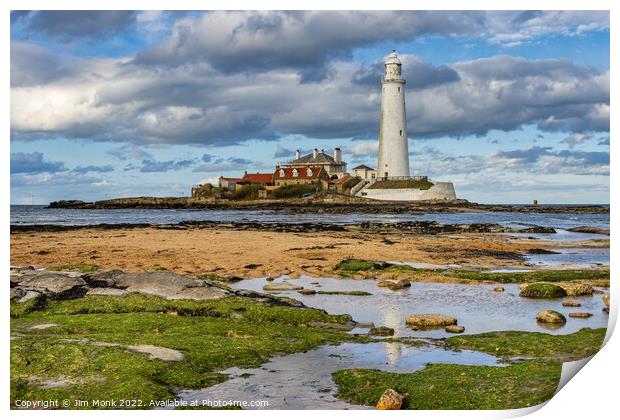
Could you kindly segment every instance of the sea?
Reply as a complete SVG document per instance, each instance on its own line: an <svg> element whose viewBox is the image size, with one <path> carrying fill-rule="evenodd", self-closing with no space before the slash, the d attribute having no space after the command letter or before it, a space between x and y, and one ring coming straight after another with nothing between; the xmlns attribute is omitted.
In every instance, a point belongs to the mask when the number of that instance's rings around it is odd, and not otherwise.
<svg viewBox="0 0 620 420"><path fill-rule="evenodd" d="M142 224L165 225L176 224L186 221L241 222L280 223L318 223L345 224L357 223L365 221L383 223L389 223L407 221L435 221L447 224L492 223L515 228L533 226L541 226L564 230L579 226L590 226L602 229L610 229L610 214L550 213L489 212L385 214L374 214L354 213L342 214L320 213L295 213L282 211L264 210L159 209L49 209L42 205L11 205L10 210L10 225L51 225L74 226L105 224Z"/></svg>

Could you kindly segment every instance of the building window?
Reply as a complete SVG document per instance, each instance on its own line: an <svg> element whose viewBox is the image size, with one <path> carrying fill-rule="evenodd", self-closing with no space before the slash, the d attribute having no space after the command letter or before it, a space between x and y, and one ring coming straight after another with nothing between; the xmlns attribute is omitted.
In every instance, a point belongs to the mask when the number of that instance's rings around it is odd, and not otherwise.
<svg viewBox="0 0 620 420"><path fill-rule="evenodd" d="M307 176L310 177L313 175L313 172L311 168L308 168L307 171Z"/></svg>
<svg viewBox="0 0 620 420"><path fill-rule="evenodd" d="M298 169L293 169L292 174L293 177L297 177L299 174L297 170Z"/></svg>
<svg viewBox="0 0 620 420"><path fill-rule="evenodd" d="M285 171L282 169L280 169L279 174L280 177L284 177L285 175Z"/></svg>

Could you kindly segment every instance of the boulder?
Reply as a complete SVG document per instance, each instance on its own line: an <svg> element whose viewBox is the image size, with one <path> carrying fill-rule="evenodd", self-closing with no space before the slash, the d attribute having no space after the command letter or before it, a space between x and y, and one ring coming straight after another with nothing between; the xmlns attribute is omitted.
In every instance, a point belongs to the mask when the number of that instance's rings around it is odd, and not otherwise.
<svg viewBox="0 0 620 420"><path fill-rule="evenodd" d="M280 282L274 282L268 283L263 286L263 290L268 291L292 291L301 290L304 288L301 286L295 285L290 283L286 281L282 281Z"/></svg>
<svg viewBox="0 0 620 420"><path fill-rule="evenodd" d="M547 283L542 282L538 283L526 284L521 286L520 297L537 298L554 298L563 297L567 294L565 290L561 287L557 285L552 283Z"/></svg>
<svg viewBox="0 0 620 420"><path fill-rule="evenodd" d="M10 299L11 301L23 298L25 296L26 292L25 290L15 287L10 289Z"/></svg>
<svg viewBox="0 0 620 420"><path fill-rule="evenodd" d="M387 389L382 395L376 405L377 410L397 410L401 409L404 400L407 394L401 394L393 389Z"/></svg>
<svg viewBox="0 0 620 420"><path fill-rule="evenodd" d="M297 292L303 295L313 295L317 293L316 290L310 289L302 289Z"/></svg>
<svg viewBox="0 0 620 420"><path fill-rule="evenodd" d="M579 302L571 300L566 300L562 302L562 305L565 307L579 307L582 305Z"/></svg>
<svg viewBox="0 0 620 420"><path fill-rule="evenodd" d="M35 291L29 290L24 292L26 293L21 297L18 300L19 303L23 303L33 299L39 298L42 294L42 293Z"/></svg>
<svg viewBox="0 0 620 420"><path fill-rule="evenodd" d="M62 274L45 273L30 277L25 280L20 282L20 288L27 290L38 292L42 294L49 295L55 298L67 298L80 297L85 295L87 291L86 286L86 282L80 278L76 277L72 277Z"/></svg>
<svg viewBox="0 0 620 420"><path fill-rule="evenodd" d="M505 290L505 288L503 287L495 287L493 290L496 292L504 292Z"/></svg>
<svg viewBox="0 0 620 420"><path fill-rule="evenodd" d="M386 286L391 290L398 290L410 287L411 285L410 281L408 280L398 280L396 281L391 281L387 283L390 283Z"/></svg>
<svg viewBox="0 0 620 420"><path fill-rule="evenodd" d="M583 312L572 312L567 315L572 318L588 318L592 316L592 314L591 313Z"/></svg>
<svg viewBox="0 0 620 420"><path fill-rule="evenodd" d="M123 273L117 276L114 276L109 287L123 289L130 293L139 293L158 296L170 300L180 299L205 300L218 299L230 294L223 289L207 284L205 281L192 279L168 272L143 272L141 273Z"/></svg>
<svg viewBox="0 0 620 420"><path fill-rule="evenodd" d="M450 326L446 326L445 331L450 333L454 333L459 334L457 333L462 333L466 330L465 329L463 326L453 325L448 325Z"/></svg>
<svg viewBox="0 0 620 420"><path fill-rule="evenodd" d="M536 317L537 321L544 323L562 324L566 323L566 318L560 313L556 311L552 310L544 310L537 313Z"/></svg>
<svg viewBox="0 0 620 420"><path fill-rule="evenodd" d="M450 325L457 325L457 319L453 317L441 314L427 313L422 314L418 314L410 315L405 317L405 323L412 326L419 327L444 327Z"/></svg>
<svg viewBox="0 0 620 420"><path fill-rule="evenodd" d="M592 295L594 289L589 285L580 283L568 282L561 282L556 284L561 287L565 290L567 296L573 296Z"/></svg>
<svg viewBox="0 0 620 420"><path fill-rule="evenodd" d="M606 307L609 307L610 305L610 295L608 294L602 296L602 299Z"/></svg>

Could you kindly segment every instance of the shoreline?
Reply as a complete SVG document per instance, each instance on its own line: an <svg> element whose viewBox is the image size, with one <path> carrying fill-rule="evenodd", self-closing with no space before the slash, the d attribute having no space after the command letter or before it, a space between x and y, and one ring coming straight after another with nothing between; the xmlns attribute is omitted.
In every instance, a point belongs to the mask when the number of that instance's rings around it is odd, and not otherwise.
<svg viewBox="0 0 620 420"><path fill-rule="evenodd" d="M378 201L346 196L337 196L333 198L322 197L318 198L279 200L219 201L182 197L143 197L103 200L94 202L86 202L78 200L62 200L50 203L47 208L54 209L141 209L232 210L279 211L294 213L313 213L350 214L354 213L367 214L430 213L496 212L542 213L555 214L567 213L584 214L606 214L610 213L610 208L603 205L524 205L482 204L461 200L453 202L435 201L406 202Z"/></svg>

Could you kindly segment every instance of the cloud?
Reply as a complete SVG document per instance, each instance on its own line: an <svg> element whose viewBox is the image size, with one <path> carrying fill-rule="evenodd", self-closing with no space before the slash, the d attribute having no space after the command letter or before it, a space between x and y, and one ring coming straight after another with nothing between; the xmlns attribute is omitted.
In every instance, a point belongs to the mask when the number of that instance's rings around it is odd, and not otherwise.
<svg viewBox="0 0 620 420"><path fill-rule="evenodd" d="M327 62L337 58L351 58L351 49L385 41L405 40L428 34L452 35L457 34L471 34L481 29L484 17L481 12L415 12L399 11L395 12L333 11L291 11L261 12L256 11L238 12L215 11L206 13L200 18L188 18L177 21L173 27L171 36L160 44L139 53L134 62L138 64L165 66L178 66L190 63L207 62L219 71L229 73L261 72L281 68L297 69L302 71L302 81L319 81L328 76Z"/></svg>
<svg viewBox="0 0 620 420"><path fill-rule="evenodd" d="M20 152L11 153L10 164L11 174L29 173L27 174L52 173L66 171L66 169L63 162L53 162L45 159L43 154L39 152L26 153Z"/></svg>
<svg viewBox="0 0 620 420"><path fill-rule="evenodd" d="M125 161L129 159L153 159L153 155L149 152L139 147L131 145L125 145L120 147L109 150L106 153L122 161Z"/></svg>
<svg viewBox="0 0 620 420"><path fill-rule="evenodd" d="M567 143L568 144L570 148L574 148L576 145L581 144L585 141L588 140L592 139L592 135L590 134L578 133L573 133L562 140L563 143Z"/></svg>
<svg viewBox="0 0 620 420"><path fill-rule="evenodd" d="M41 11L21 12L15 15L11 14L12 23L20 23L24 25L23 34L41 34L67 41L78 38L85 39L100 39L116 35L127 30L136 22L136 11L115 11L111 10L99 11L74 11L52 10Z"/></svg>
<svg viewBox="0 0 620 420"><path fill-rule="evenodd" d="M609 175L610 167L610 157L608 152L589 152L569 150L556 151L549 147L542 147L536 146L528 149L519 149L504 151L499 151L486 155L473 155L451 156L435 153L416 159L414 166L416 174L425 174L435 176L444 176L454 174L473 174L477 173L492 177L508 173L528 173L542 175L556 175L560 174L573 175Z"/></svg>
<svg viewBox="0 0 620 420"><path fill-rule="evenodd" d="M266 169L272 172L273 168L273 163L266 164L259 161L252 161L247 159L230 157L225 159L212 157L209 162L198 166L193 169L193 172L207 172L205 173L214 172L239 171L249 171L261 169L262 170Z"/></svg>
<svg viewBox="0 0 620 420"><path fill-rule="evenodd" d="M221 146L239 144L253 139L275 140L288 134L325 139L344 138L369 139L378 137L381 62L366 67L350 59L352 49L393 39L406 39L427 34L478 36L496 31L497 21L521 21L520 25L532 25L540 16L536 13L519 17L514 13L454 12L210 12L203 15L183 17L174 24L171 35L158 45L138 53L135 57L74 60L26 43L12 43L11 134L14 140L56 138L85 139L145 146L178 144ZM514 130L526 125L536 125L540 130L596 133L609 131L609 73L565 60L533 60L505 55L441 65L426 63L419 57L403 55L407 85L408 133L412 138L434 138L444 136L484 135L491 130ZM605 15L575 13L561 16L562 28L602 21ZM123 160L126 149L108 152ZM39 56L46 66L36 66ZM392 28L386 35L385 26ZM137 157L152 160L152 156Z"/></svg>
<svg viewBox="0 0 620 420"><path fill-rule="evenodd" d="M175 171L185 169L189 167L195 163L195 160L177 160L160 161L149 159L145 159L140 163L142 164L136 168L139 168L140 172L144 172L148 173L153 172L162 172ZM132 166L131 169L135 169L136 167Z"/></svg>
<svg viewBox="0 0 620 420"><path fill-rule="evenodd" d="M101 173L105 173L114 171L114 167L111 165L98 166L94 165L89 165L87 166L79 166L75 167L72 171L73 172L81 174L85 174L90 172Z"/></svg>

